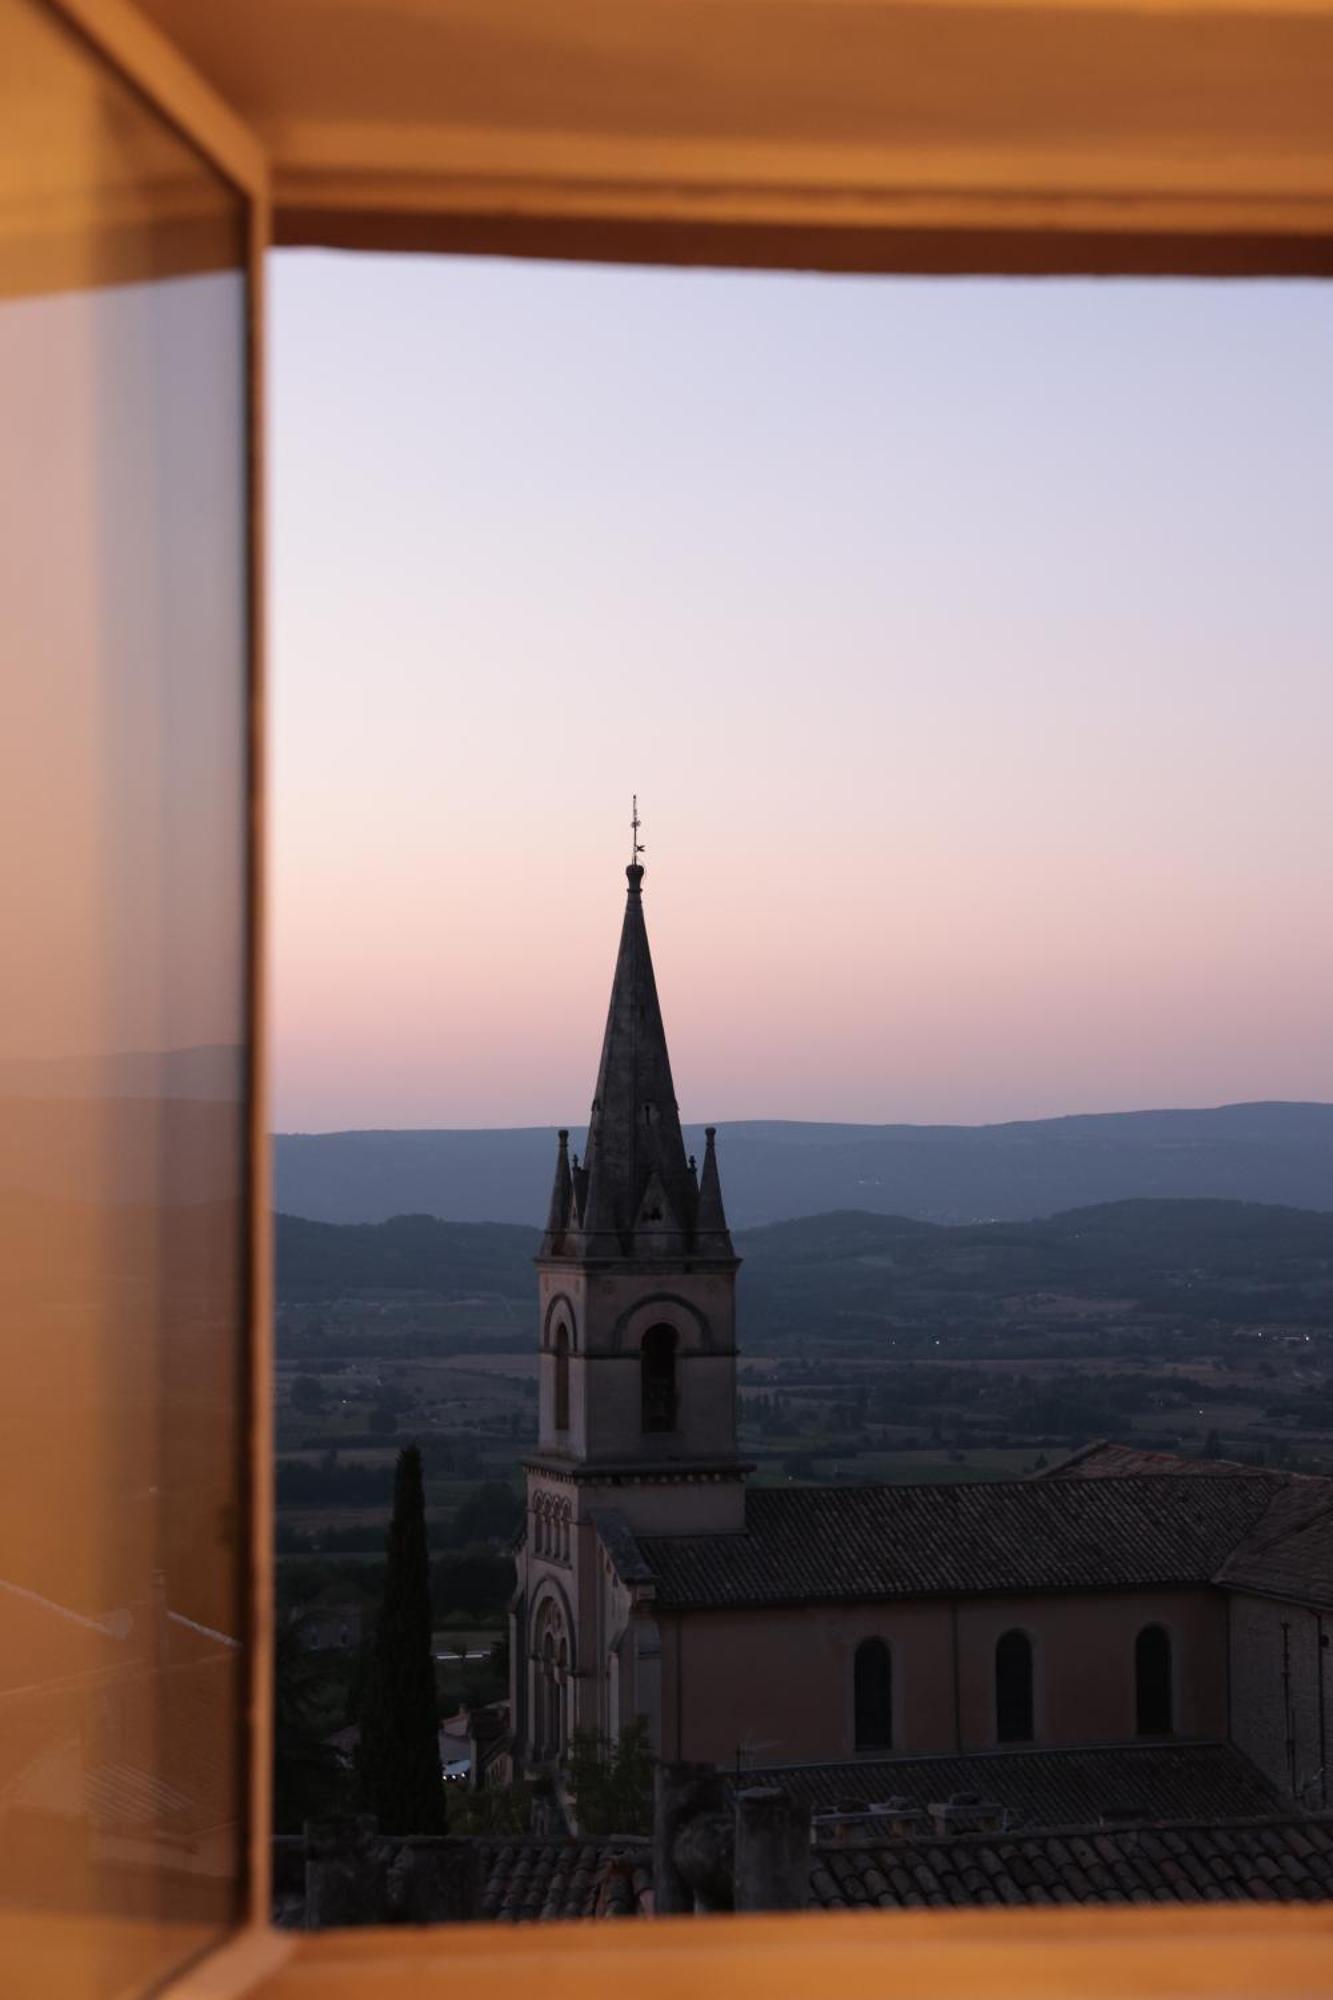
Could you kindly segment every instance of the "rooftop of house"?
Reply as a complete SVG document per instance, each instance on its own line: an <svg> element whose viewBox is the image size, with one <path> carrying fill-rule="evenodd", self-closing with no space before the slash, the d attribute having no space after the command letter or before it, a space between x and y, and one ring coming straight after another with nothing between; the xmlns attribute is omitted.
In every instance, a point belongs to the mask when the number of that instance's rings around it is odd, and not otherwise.
<svg viewBox="0 0 1333 2000"><path fill-rule="evenodd" d="M1223 1470L1184 1479L1175 1471L952 1485L750 1489L744 1531L733 1534L650 1536L632 1534L622 1521L600 1530L608 1555L626 1582L650 1585L658 1604L679 1609L733 1608L929 1596L1180 1586L1238 1580L1256 1570L1277 1576L1285 1563L1294 1587L1324 1560L1327 1544L1322 1533L1301 1542L1311 1523L1333 1510L1333 1481L1293 1481L1278 1473Z"/></svg>
<svg viewBox="0 0 1333 2000"><path fill-rule="evenodd" d="M1333 1897L1333 1815L1302 1816L1287 1814L1221 1822L1194 1820L1109 1827L1095 1824L1063 1830L899 1837L857 1847L817 1843L811 1853L810 1899L813 1908L843 1909L1152 1903L1322 1901ZM650 1914L652 1909L651 1847L644 1838L617 1836L588 1839L519 1838L477 1841L478 1918L511 1923Z"/></svg>
<svg viewBox="0 0 1333 2000"><path fill-rule="evenodd" d="M1267 1818L1226 1824L1186 1822L1154 1826L1091 1827L1061 1832L902 1839L868 1847L816 1849L811 1878L812 1902L828 1909L1084 1904L1321 1901L1333 1896L1333 1815L1316 1818Z"/></svg>
<svg viewBox="0 0 1333 2000"><path fill-rule="evenodd" d="M477 1841L478 1916L489 1921L513 1922L642 1914L651 1903L651 1844L644 1837L618 1836L584 1840L529 1837Z"/></svg>
<svg viewBox="0 0 1333 2000"><path fill-rule="evenodd" d="M1241 1753L1225 1743L1158 1743L1067 1749L1006 1748L966 1754L918 1756L790 1765L745 1773L741 1783L773 1785L809 1803L816 1814L898 1800L917 1811L963 1794L1000 1805L1011 1817L1011 1824L1032 1830L1096 1824L1107 1819L1145 1822L1263 1817L1289 1809L1279 1793Z"/></svg>

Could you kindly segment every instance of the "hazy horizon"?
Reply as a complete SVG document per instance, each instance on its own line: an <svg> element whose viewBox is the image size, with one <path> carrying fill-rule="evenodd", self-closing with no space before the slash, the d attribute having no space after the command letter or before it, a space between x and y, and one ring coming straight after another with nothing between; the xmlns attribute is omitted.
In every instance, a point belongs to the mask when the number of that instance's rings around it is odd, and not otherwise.
<svg viewBox="0 0 1333 2000"><path fill-rule="evenodd" d="M1325 524L1333 508L1333 409L1319 396L1333 303L1313 284L901 282L294 253L275 258L273 351L274 1125L281 1131L523 1128L583 1119L591 1094L623 901L630 792L638 790L647 846L646 911L684 1118L977 1125L1089 1112L1333 1098L1333 941L1321 920L1330 829L1325 762L1333 715Z"/></svg>
<svg viewBox="0 0 1333 2000"><path fill-rule="evenodd" d="M196 1100L228 1097L242 1086L239 1067L245 1051L237 1044L190 1044L164 1048L0 1059L0 1095L12 1098L29 1094L53 1098L168 1096ZM1333 1098L1268 1098L1186 1104L1162 1102L1112 1108L1087 1104L1030 1118L994 1119L872 1119L789 1114L779 1109L714 1120L681 1112L683 1126L808 1125L855 1129L978 1129L999 1124L1042 1123L1089 1118L1277 1108L1333 1108ZM450 1125L422 1124L273 1127L274 1136L327 1136L363 1132L523 1133L586 1129L587 1106L577 1112L541 1120L481 1120ZM143 1075L144 1066L188 1063L191 1073L188 1082ZM117 1068L123 1065L132 1073L117 1077Z"/></svg>
<svg viewBox="0 0 1333 2000"><path fill-rule="evenodd" d="M730 1119L702 1119L681 1111L681 1125L688 1130L706 1123L731 1128L746 1125L812 1125L852 1129L881 1130L889 1128L977 1130L996 1125L1057 1122L1095 1117L1112 1117L1234 1110L1261 1107L1333 1108L1333 1100L1309 1099L1256 1099L1204 1105L1161 1104L1124 1107L1111 1111L1090 1106L1028 1119L879 1120L822 1118L817 1116L790 1117L778 1112ZM440 1126L426 1125L299 1127L273 1127L274 1137L315 1137L378 1132L509 1133L572 1131L587 1129L587 1108L580 1115L549 1120Z"/></svg>

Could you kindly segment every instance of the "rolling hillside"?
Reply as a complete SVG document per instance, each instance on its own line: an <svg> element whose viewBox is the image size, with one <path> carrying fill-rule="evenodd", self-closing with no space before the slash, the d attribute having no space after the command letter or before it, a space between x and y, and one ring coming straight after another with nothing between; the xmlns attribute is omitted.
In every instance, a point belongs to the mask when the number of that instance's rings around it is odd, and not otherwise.
<svg viewBox="0 0 1333 2000"><path fill-rule="evenodd" d="M1333 1321L1333 1214L1215 1201L1131 1201L1072 1211L1039 1221L949 1226L859 1212L836 1212L737 1233L744 1346L801 1338L877 1345L893 1332L1007 1329L1019 1321L1070 1327L1111 1307L1128 1321L1179 1329L1277 1323L1325 1328ZM415 1291L443 1299L502 1298L527 1307L536 1299L532 1266L538 1231L509 1225L451 1223L408 1215L378 1225L339 1226L280 1215L277 1220L278 1297L287 1303Z"/></svg>

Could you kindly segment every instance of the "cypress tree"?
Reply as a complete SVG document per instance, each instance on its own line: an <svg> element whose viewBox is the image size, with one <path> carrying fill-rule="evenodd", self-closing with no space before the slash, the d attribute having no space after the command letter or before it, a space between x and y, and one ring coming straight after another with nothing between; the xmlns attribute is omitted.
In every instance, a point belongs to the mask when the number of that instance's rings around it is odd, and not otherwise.
<svg viewBox="0 0 1333 2000"><path fill-rule="evenodd" d="M441 1833L444 1829L444 1797L438 1743L428 1559L421 1454L415 1444L400 1452L396 1465L393 1512L388 1534L384 1594L368 1662L360 1714L360 1741L357 1764L363 1806L377 1816L382 1832L397 1835Z"/></svg>

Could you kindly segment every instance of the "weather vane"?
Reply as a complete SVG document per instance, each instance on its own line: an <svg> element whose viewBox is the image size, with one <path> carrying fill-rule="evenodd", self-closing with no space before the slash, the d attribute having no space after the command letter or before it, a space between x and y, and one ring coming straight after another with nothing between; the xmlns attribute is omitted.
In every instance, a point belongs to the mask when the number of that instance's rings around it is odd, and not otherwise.
<svg viewBox="0 0 1333 2000"><path fill-rule="evenodd" d="M637 807L637 794L634 794L632 800L632 850L631 865L636 865L641 855L646 851L638 839L641 822Z"/></svg>

